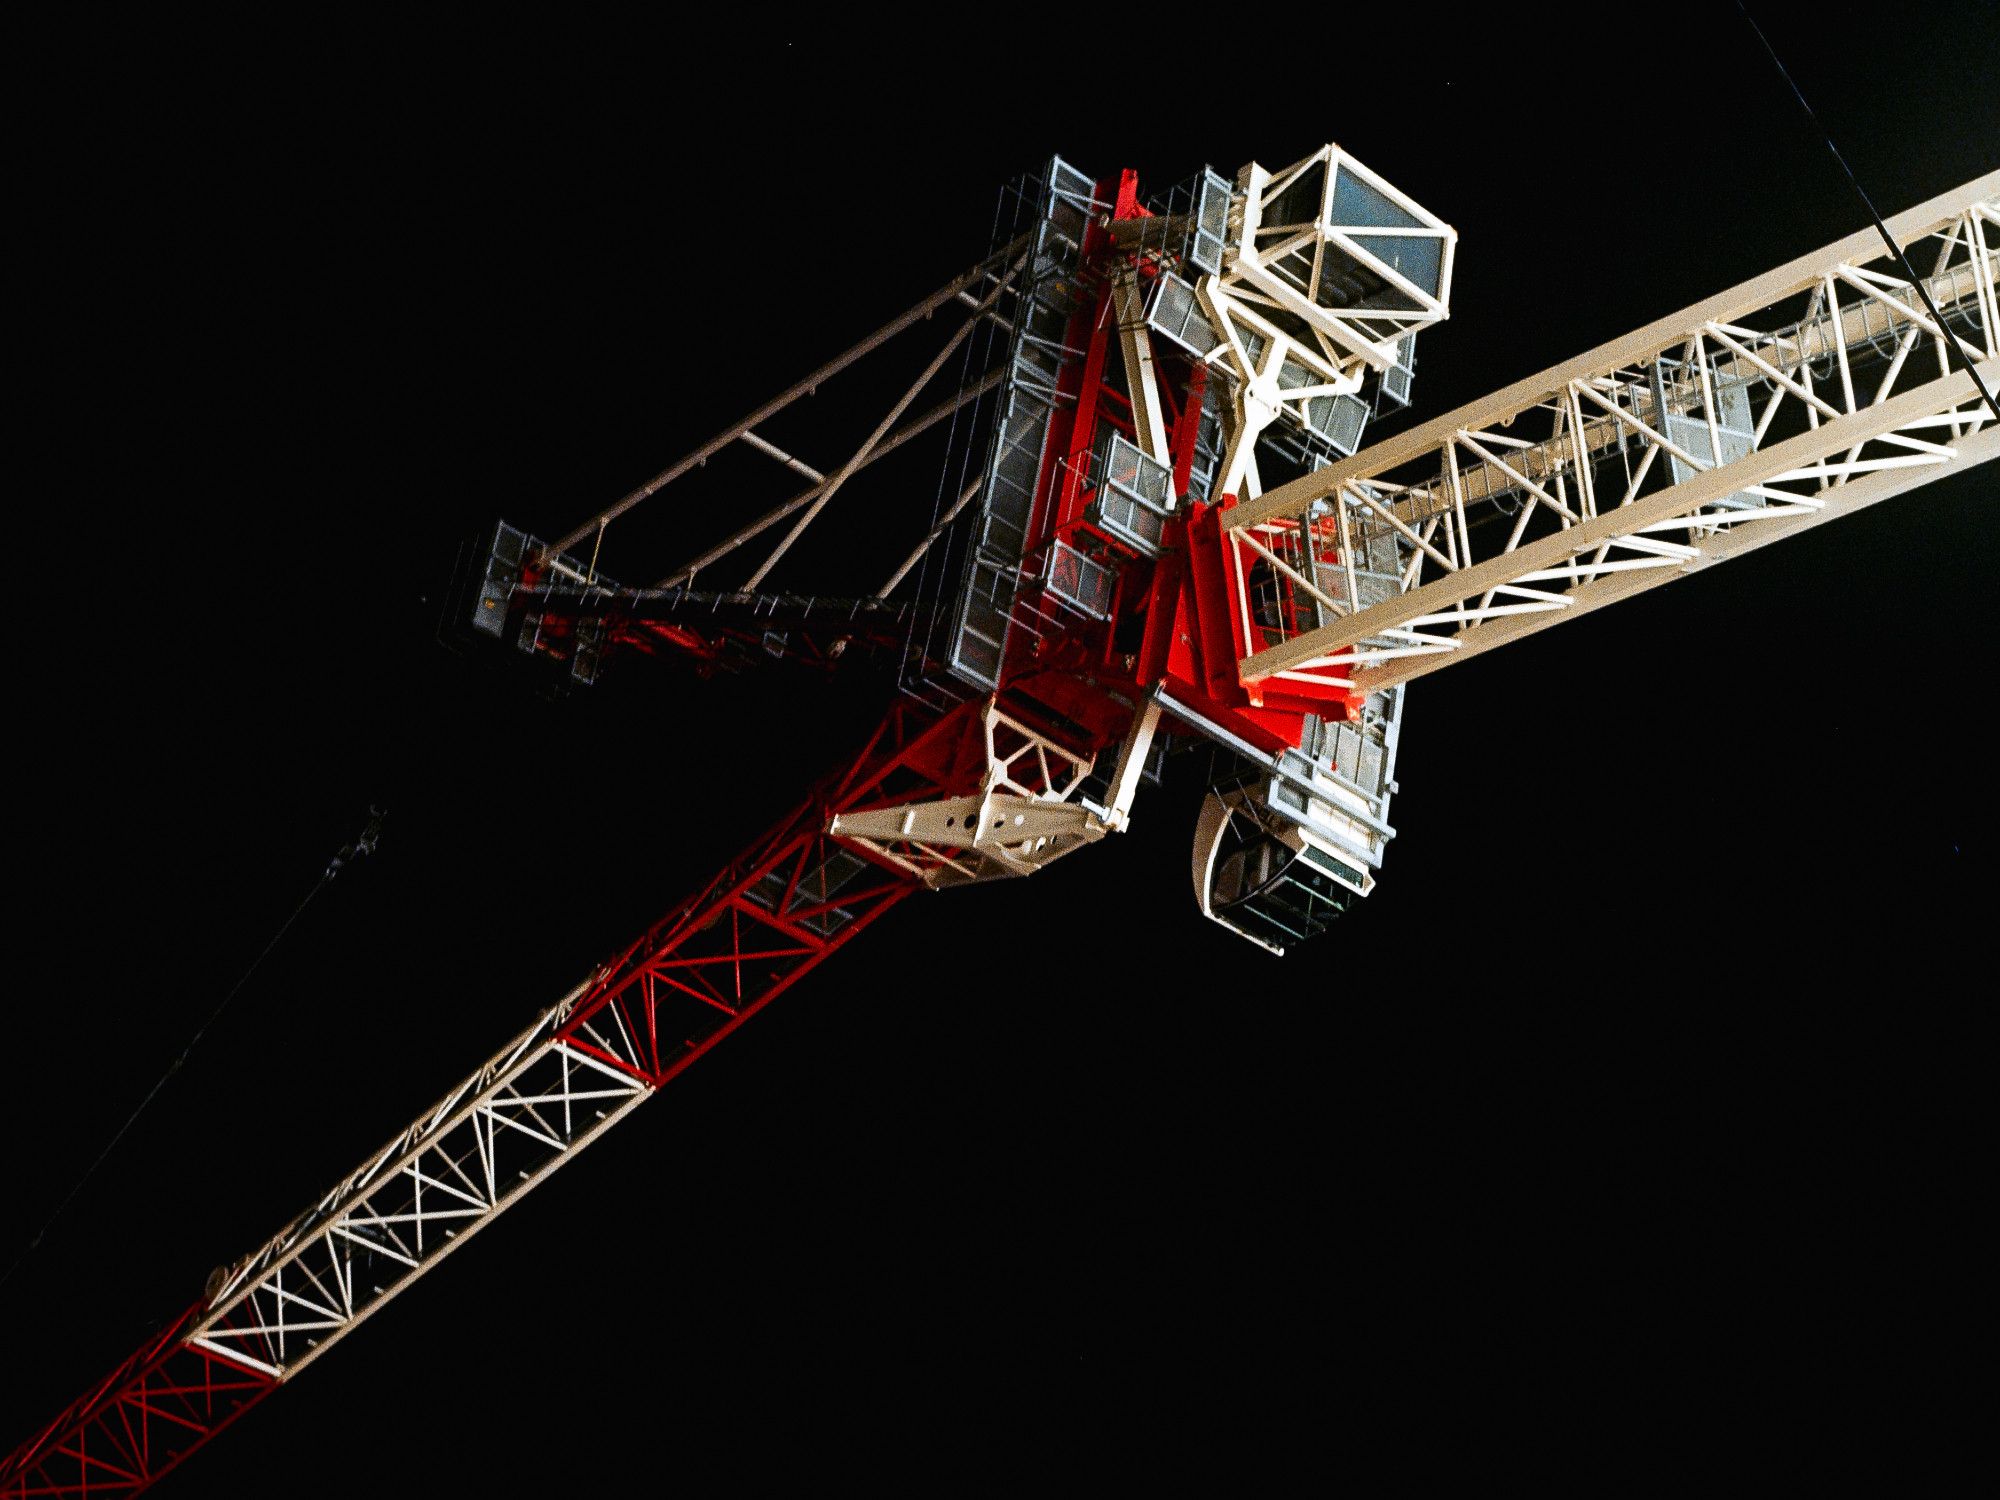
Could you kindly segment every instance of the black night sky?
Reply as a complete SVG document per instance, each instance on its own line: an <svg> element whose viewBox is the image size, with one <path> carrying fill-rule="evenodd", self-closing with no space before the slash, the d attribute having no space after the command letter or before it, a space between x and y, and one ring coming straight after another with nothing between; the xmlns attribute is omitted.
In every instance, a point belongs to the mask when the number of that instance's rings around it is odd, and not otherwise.
<svg viewBox="0 0 2000 1500"><path fill-rule="evenodd" d="M11 1261L341 846L384 803L381 848L322 894L0 1295L0 1450L12 1445L768 823L843 752L884 698L865 676L702 679L668 663L630 662L598 692L551 699L502 663L440 646L437 614L459 543L497 515L549 536L590 514L982 255L999 184L1054 152L1102 177L1130 164L1148 185L1340 142L1460 230L1452 320L1421 343L1416 416L1433 415L1866 225L1859 206L1729 4L1650 13L1547 9L1471 25L1409 8L1285 42L1297 14L1270 12L1230 47L1010 11L986 38L882 40L877 19L712 38L469 22L224 45L101 23L29 146L45 177L49 341L34 358L42 477L17 485L15 797L0 1262ZM1486 1430L1604 1432L1632 1473L1675 1472L1685 1433L1743 1426L1805 1442L1890 1377L1949 1430L1970 1399L1936 1352L1959 1344L1975 1214L1992 849L1986 806L1995 474L1976 470L1418 683L1409 696L1392 845L1377 893L1316 944L1276 961L1198 918L1186 873L1206 754L1178 758L1128 834L1022 882L911 900L161 1487L173 1496L655 1493L678 1480L950 1487L1220 1444L1261 1489L1294 1470L1341 1475L1379 1417L1432 1432L1407 1463L1485 1448ZM1765 6L1771 35L1885 215L2000 166L2000 25L1985 6L1923 6L1867 37ZM855 481L787 582L837 593L888 570L929 517L937 466L913 458ZM605 570L641 581L792 489L769 463L736 454L611 529ZM789 434L830 468L899 390L894 360L824 388Z"/></svg>

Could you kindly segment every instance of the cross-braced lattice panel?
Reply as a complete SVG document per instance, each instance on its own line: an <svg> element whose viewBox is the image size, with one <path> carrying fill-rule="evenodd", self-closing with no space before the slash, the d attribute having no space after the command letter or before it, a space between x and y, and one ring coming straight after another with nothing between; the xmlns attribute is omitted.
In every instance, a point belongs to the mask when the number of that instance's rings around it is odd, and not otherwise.
<svg viewBox="0 0 2000 1500"><path fill-rule="evenodd" d="M1904 491L2000 452L2000 435L1965 365L2000 371L1995 232L2000 210L1988 180L1940 213L1934 204L1899 221L1937 316L1910 283L1880 266L1881 245L1859 236L1537 378L1236 508L1223 521L1239 573L1283 567L1314 608L1259 619L1241 670L1245 681L1277 679L1378 689ZM1297 554L1327 509L1348 538L1393 537L1403 559L1394 594L1329 587ZM1350 539L1341 555L1366 556Z"/></svg>
<svg viewBox="0 0 2000 1500"><path fill-rule="evenodd" d="M283 1256L211 1308L189 1342L276 1377L290 1374L511 1204L616 1117L645 1098L651 1086L561 1040L545 1040L529 1050L340 1204Z"/></svg>

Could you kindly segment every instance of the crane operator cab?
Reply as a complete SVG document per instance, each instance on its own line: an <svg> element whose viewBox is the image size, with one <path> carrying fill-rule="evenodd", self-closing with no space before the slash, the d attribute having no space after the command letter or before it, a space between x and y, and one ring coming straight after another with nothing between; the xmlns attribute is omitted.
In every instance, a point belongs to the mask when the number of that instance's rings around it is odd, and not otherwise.
<svg viewBox="0 0 2000 1500"><path fill-rule="evenodd" d="M1308 720L1304 749L1287 751L1270 766L1240 774L1210 790L1196 822L1192 871L1195 896L1204 915L1274 953L1321 932L1358 897L1369 895L1392 829L1387 821L1404 688L1400 685L1370 696L1358 724Z"/></svg>

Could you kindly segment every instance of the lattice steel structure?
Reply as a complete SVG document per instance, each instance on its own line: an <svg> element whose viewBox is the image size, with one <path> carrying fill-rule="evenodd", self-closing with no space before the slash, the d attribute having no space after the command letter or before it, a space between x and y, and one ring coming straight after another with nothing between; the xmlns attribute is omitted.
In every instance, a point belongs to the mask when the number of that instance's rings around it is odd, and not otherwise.
<svg viewBox="0 0 2000 1500"><path fill-rule="evenodd" d="M1888 251L1869 229L1407 433L1224 510L1231 569L1244 576L1263 562L1286 580L1286 604L1266 621L1239 614L1241 680L1255 692L1283 683L1386 688L1912 489L2000 452L2000 435L1967 370L1953 367L1946 340L1993 385L1996 356L1993 263L2000 222L2000 179L1988 177L1896 217L1888 227L1926 274L1935 323L1916 290L1883 264ZM1329 580L1313 573L1313 540L1351 561L1386 557L1395 585L1370 595L1346 565Z"/></svg>
<svg viewBox="0 0 2000 1500"><path fill-rule="evenodd" d="M1416 336L1449 314L1451 227L1332 145L1279 172L1210 170L1146 199L1131 172L1100 181L1057 159L1008 188L992 253L855 347L552 544L502 524L483 540L456 605L473 640L506 644L584 686L621 658L670 653L717 671L785 661L827 669L865 655L893 665L897 695L869 741L751 848L531 1024L266 1243L216 1274L197 1303L0 1464L0 1499L136 1493L311 1363L785 989L911 894L1030 873L1128 826L1141 784L1166 740L1213 743L1228 755L1196 829L1192 875L1200 910L1257 945L1282 953L1371 891L1385 854L1407 680L1996 456L2000 426L1976 399L1971 368L2000 380L2000 174L1991 174L1890 221L1924 266L1935 319L1885 265L1879 239L1862 233L1370 449L1359 446L1368 422L1409 403ZM808 527L864 471L905 443L949 431L936 503L881 587L824 594L772 584ZM807 484L644 588L599 573L605 531L618 517L737 443ZM774 417L870 351L950 309L967 314L842 464L817 468L771 436ZM733 586L707 581L745 546L775 531L776 544ZM954 393L907 415L956 355L965 370Z"/></svg>

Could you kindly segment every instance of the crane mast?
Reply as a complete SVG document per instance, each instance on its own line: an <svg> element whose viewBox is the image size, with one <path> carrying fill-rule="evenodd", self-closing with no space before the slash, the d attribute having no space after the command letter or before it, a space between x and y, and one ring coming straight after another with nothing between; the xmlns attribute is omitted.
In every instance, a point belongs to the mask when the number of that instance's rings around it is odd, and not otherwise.
<svg viewBox="0 0 2000 1500"><path fill-rule="evenodd" d="M873 734L760 840L573 989L259 1248L215 1272L193 1305L0 1464L3 1498L137 1493L323 1354L774 998L911 894L1030 873L1128 826L1141 784L1167 741L1209 742L1227 753L1196 826L1191 873L1200 910L1258 946L1282 954L1373 889L1386 843L1408 681L1997 456L2000 434L1970 371L2000 382L2000 172L1890 219L1939 316L1892 269L1874 232L1857 234L1432 421L1364 447L1366 429L1410 402L1417 337L1448 317L1455 231L1335 145L1282 169L1209 170L1146 198L1132 172L1099 181L1058 158L1009 186L990 255L845 354L552 543L501 522L482 540L459 602L470 636L511 646L584 686L621 658L665 654L727 672L781 659L824 671L864 655L894 670L896 695ZM875 460L948 420L972 429L918 541L879 587L822 595L772 583L799 538ZM607 527L724 448L741 443L805 480L805 488L648 586L619 584L596 565ZM758 426L877 347L951 309L967 315L847 461L822 470L762 435ZM954 357L985 350L953 395L909 415ZM760 537L772 545L739 585L702 581Z"/></svg>

